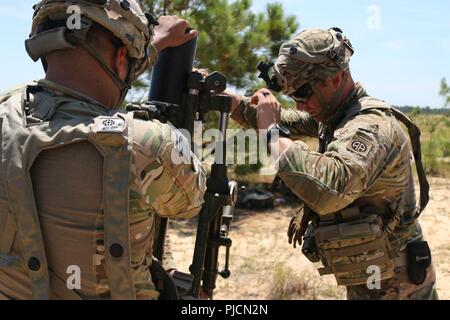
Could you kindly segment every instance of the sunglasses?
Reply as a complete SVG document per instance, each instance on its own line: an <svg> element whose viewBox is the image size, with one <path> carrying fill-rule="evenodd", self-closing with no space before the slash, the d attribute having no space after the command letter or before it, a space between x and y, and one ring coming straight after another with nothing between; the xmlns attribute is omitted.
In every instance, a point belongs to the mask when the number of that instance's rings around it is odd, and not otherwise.
<svg viewBox="0 0 450 320"><path fill-rule="evenodd" d="M290 96L291 98L297 102L305 103L312 95L314 93L312 89L312 85L310 84L304 84L293 93Z"/></svg>

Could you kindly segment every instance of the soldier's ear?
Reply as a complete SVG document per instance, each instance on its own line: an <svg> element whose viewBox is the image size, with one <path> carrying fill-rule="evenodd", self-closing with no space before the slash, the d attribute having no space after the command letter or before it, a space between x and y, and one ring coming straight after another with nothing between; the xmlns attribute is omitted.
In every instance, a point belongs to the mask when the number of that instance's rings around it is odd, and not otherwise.
<svg viewBox="0 0 450 320"><path fill-rule="evenodd" d="M114 70L121 80L125 81L126 80L128 76L129 68L128 51L126 47L119 47L115 52L113 64L114 64Z"/></svg>
<svg viewBox="0 0 450 320"><path fill-rule="evenodd" d="M343 72L345 72L341 70L335 75L331 78L331 83L334 89L336 90L340 86L342 81L343 81Z"/></svg>

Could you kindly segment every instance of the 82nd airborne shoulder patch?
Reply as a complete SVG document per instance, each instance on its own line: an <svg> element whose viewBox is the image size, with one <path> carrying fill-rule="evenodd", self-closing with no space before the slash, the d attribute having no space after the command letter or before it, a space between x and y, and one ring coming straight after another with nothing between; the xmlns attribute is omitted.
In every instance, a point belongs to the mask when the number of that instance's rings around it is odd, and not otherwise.
<svg viewBox="0 0 450 320"><path fill-rule="evenodd" d="M368 138L364 137L364 135L360 133L357 132L350 141L346 148L350 151L364 157L368 156L373 147L372 141L371 143Z"/></svg>

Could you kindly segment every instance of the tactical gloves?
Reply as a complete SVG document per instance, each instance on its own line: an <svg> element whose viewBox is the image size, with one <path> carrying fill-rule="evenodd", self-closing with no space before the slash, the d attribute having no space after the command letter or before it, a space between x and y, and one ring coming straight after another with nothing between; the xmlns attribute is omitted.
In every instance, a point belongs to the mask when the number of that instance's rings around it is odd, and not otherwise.
<svg viewBox="0 0 450 320"><path fill-rule="evenodd" d="M293 244L293 248L297 248L297 242L300 247L302 244L302 238L306 231L307 227L307 223L303 223L304 217L304 208L302 207L292 219L289 226L287 234L288 236L288 240L289 244Z"/></svg>

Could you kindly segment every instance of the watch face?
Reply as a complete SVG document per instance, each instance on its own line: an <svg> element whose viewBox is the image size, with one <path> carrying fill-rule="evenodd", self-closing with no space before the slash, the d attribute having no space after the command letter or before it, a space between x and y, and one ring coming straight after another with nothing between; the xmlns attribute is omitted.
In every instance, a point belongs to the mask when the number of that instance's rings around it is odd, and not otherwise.
<svg viewBox="0 0 450 320"><path fill-rule="evenodd" d="M290 131L284 124L280 123L276 125L278 130L280 131L280 135L285 137L289 137L291 133Z"/></svg>

